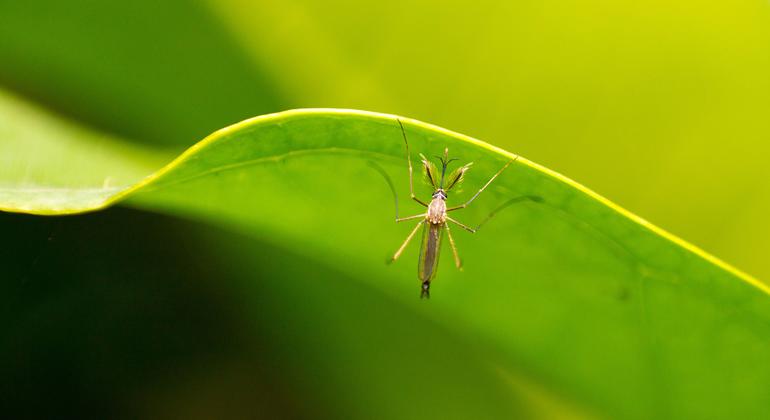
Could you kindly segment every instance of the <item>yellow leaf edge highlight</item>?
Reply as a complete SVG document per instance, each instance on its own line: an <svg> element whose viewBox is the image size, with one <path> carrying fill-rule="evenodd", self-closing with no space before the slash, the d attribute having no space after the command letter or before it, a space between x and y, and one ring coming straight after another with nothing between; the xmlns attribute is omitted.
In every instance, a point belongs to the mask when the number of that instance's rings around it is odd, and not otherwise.
<svg viewBox="0 0 770 420"><path fill-rule="evenodd" d="M752 276L736 268L696 246L630 212L581 184L563 175L508 151L479 140L438 126L413 119L390 114L348 109L324 108L306 108L290 110L253 117L218 130L189 148L168 164L139 182L105 198L101 203L87 208L41 209L22 209L0 205L0 211L41 215L72 215L97 211L113 205L141 189L148 187L179 165L209 145L216 142L225 135L244 128L265 123L317 115L353 116L382 121L391 121L395 119L475 145L511 159L518 158L516 163L526 165L553 179L566 184L628 219L730 273L769 295L770 288Z"/></svg>

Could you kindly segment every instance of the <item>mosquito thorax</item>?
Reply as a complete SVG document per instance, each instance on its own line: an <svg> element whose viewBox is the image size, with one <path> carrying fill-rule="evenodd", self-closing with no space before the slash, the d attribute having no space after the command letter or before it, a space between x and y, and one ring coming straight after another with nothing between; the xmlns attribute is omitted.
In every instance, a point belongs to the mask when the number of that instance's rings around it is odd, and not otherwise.
<svg viewBox="0 0 770 420"><path fill-rule="evenodd" d="M443 190L439 189L432 195L432 199L428 206L426 218L430 224L442 224L446 222L447 215L446 212L446 205L445 201L447 197L446 193Z"/></svg>

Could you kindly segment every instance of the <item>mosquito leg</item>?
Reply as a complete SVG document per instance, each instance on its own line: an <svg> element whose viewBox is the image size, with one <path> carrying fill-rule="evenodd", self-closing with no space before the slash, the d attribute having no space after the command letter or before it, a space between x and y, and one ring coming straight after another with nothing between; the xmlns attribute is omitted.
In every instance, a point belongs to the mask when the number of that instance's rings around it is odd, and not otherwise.
<svg viewBox="0 0 770 420"><path fill-rule="evenodd" d="M387 184L390 189L394 199L395 213L395 218L396 222L400 222L406 220L410 220L415 219L421 216L426 216L424 214L402 218L399 215L399 202L397 193L391 179L382 167L372 161L368 161L369 166L370 166L380 174L385 180Z"/></svg>
<svg viewBox="0 0 770 420"><path fill-rule="evenodd" d="M491 219L499 212L511 205L517 203L524 201L530 201L534 202L539 203L543 201L541 197L535 196L518 196L510 199L499 206L487 215L475 228L476 232L486 223Z"/></svg>
<svg viewBox="0 0 770 420"><path fill-rule="evenodd" d="M413 215L415 216L410 216L402 218L397 218L396 221L397 223L405 221L417 219L426 217L427 213L422 213L424 214Z"/></svg>
<svg viewBox="0 0 770 420"><path fill-rule="evenodd" d="M446 224L447 235L450 243L451 248L454 258L457 269L462 270L462 263L459 256L457 249L448 224Z"/></svg>
<svg viewBox="0 0 770 420"><path fill-rule="evenodd" d="M403 138L406 146L406 155L408 163L409 176L410 192L410 198L425 207L428 207L428 204L416 197L414 192L413 181L413 169L409 152L409 147L407 139L403 125L399 119L397 119L401 129Z"/></svg>
<svg viewBox="0 0 770 420"><path fill-rule="evenodd" d="M474 195L465 203L461 205L449 208L446 211L448 212L464 208L468 206L472 202L497 178L505 169L517 160L518 160L519 156L515 156L517 157L509 161L496 173L490 178L484 186L482 186L480 190Z"/></svg>
<svg viewBox="0 0 770 420"><path fill-rule="evenodd" d="M450 217L447 217L447 220L457 225L463 229L471 233L476 233L476 229L470 227L462 223L455 220Z"/></svg>
<svg viewBox="0 0 770 420"><path fill-rule="evenodd" d="M421 220L409 235L400 247L393 256L387 263L389 264L398 259L405 249L406 247L413 238L417 232L424 222L424 220Z"/></svg>
<svg viewBox="0 0 770 420"><path fill-rule="evenodd" d="M481 227L491 219L499 212L511 205L517 203L524 201L530 201L540 203L544 200L540 197L536 196L521 196L510 199L499 206L490 213L476 226L472 228L461 223L447 216L447 220L452 222L456 224L462 228L472 233L476 233Z"/></svg>

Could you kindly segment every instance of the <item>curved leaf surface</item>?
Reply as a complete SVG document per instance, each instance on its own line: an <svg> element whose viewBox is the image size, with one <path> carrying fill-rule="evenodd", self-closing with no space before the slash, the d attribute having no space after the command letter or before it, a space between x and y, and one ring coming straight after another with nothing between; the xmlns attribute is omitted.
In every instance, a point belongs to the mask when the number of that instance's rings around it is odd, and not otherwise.
<svg viewBox="0 0 770 420"><path fill-rule="evenodd" d="M764 362L770 349L770 307L766 288L757 281L621 209L578 184L520 157L468 208L457 212L455 217L472 226L509 198L520 196L540 197L505 209L475 235L453 230L466 270L456 271L446 248L430 302L419 301L415 275L416 243L391 267L384 262L413 227L393 223L393 199L379 168L392 180L399 195L402 215L419 213L422 208L407 200L409 190L403 141L395 116L356 111L323 109L291 111L254 118L216 132L146 179L84 199L85 184L58 184L43 191L15 190L15 179L6 177L0 206L6 210L43 214L67 214L93 210L121 201L127 205L220 224L332 266L486 349L491 364L504 375L534 377L551 392L579 402L604 416L629 418L697 418L720 417L760 418L768 414L764 394L770 382L770 367ZM464 181L464 191L450 193L450 203L464 203L499 167L517 156L471 138L413 120L403 119L416 164L418 152L430 156L444 153L475 163ZM430 191L420 183L417 194L427 198ZM313 283L311 277L290 280ZM330 308L345 302L325 302Z"/></svg>

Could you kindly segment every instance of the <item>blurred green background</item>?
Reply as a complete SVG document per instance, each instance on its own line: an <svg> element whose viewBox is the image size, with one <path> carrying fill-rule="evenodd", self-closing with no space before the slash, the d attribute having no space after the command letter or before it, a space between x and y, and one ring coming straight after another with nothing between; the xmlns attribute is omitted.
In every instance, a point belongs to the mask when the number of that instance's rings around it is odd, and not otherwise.
<svg viewBox="0 0 770 420"><path fill-rule="evenodd" d="M79 124L140 146L162 163L215 130L251 116L298 107L356 108L404 115L444 126L510 150L573 178L633 212L761 279L770 278L768 262L770 195L766 160L770 127L770 5L767 1L622 0L479 2L454 5L446 2L248 1L243 0L135 2L0 0L0 88ZM240 327L244 314L217 313L215 324L181 315L179 320L147 315L158 328L100 342L113 357L136 356L136 371L113 372L126 389L103 388L103 366L120 366L114 359L93 363L76 349L61 356L28 354L23 349L61 345L73 337L100 337L100 324L69 331L72 326L116 310L115 317L131 317L131 301L123 313L109 302L134 293L150 315L170 305L205 299L205 308L238 308L238 293L219 289L210 282L222 275L224 285L245 281L226 257L211 255L206 267L186 272L189 255L211 254L212 244L235 242L272 256L254 272L289 303L306 291L285 288L286 265L326 278L340 277L293 254L196 224L115 208L101 215L54 219L1 215L3 258L12 278L26 281L7 286L4 325L17 331L16 353L7 349L4 370L39 392L50 378L52 390L69 389L61 398L73 415L99 409L107 415L133 417L118 400L143 402L135 415L167 417L164 413L205 413L239 406L236 400L206 398L207 408L191 409L189 403L213 392L203 386L160 383L141 374L168 368L213 388L212 371L192 371L189 366L217 366L218 380L237 390L243 381L265 391L264 412L306 419L318 410L330 414L366 412L367 400L344 398L352 407L327 407L323 381L298 385L291 373L313 351L282 356L283 349L319 344L290 342L293 335L272 325ZM53 267L59 267L61 287L70 279L81 279L60 292L77 302L102 305L60 319L61 325L41 325L33 305L58 313L39 302L53 288L38 284ZM141 244L176 237L190 249L164 250L123 241L106 251L91 236L126 228ZM168 263L179 280L200 279L194 286L174 287L143 297L156 269ZM79 267L57 257L57 246L77 246L105 267ZM30 373L31 365L51 367L68 354L85 358L83 370ZM144 278L148 285L129 284L130 291L102 290L99 278ZM324 358L318 375L336 377L335 391L350 388L330 360ZM21 407L29 403L16 380L1 392ZM498 397L478 392L467 406L476 415ZM459 352L433 362L433 370L467 359ZM425 325L416 322L413 345L453 338L418 338ZM419 365L415 360L380 378L396 378ZM484 389L486 379L468 367L468 381ZM339 281L339 297L359 295L348 282ZM260 330L257 344L251 334L224 333L221 328ZM189 324L189 333L174 330L169 343L155 341L170 336L164 328ZM126 337L138 338L135 352L120 351ZM414 396L426 391L431 380L415 381ZM383 356L383 366L398 366L402 359ZM513 404L510 412L543 412ZM124 325L142 325L146 320L122 319ZM162 390L148 397L147 383ZM285 386L274 388L276 378L285 378ZM346 338L357 326L345 323ZM369 305L386 303L361 301L362 312ZM91 400L113 401L101 408ZM278 303L264 311L281 313Z"/></svg>
<svg viewBox="0 0 770 420"><path fill-rule="evenodd" d="M763 0L719 1L484 1L455 5L444 2L238 1L105 2L81 0L69 2L0 2L0 82L2 86L87 125L119 135L125 140L179 151L221 127L255 115L297 107L348 107L407 115L483 139L568 175L621 205L762 279L770 276L765 256L770 237L765 215L770 211L767 164L770 100L770 5Z"/></svg>

